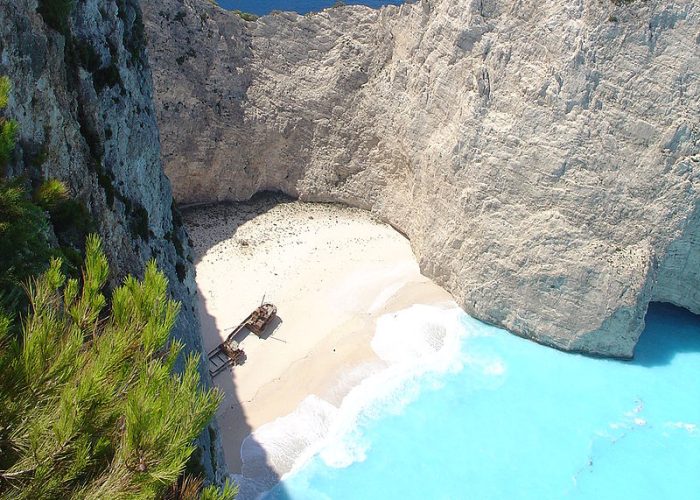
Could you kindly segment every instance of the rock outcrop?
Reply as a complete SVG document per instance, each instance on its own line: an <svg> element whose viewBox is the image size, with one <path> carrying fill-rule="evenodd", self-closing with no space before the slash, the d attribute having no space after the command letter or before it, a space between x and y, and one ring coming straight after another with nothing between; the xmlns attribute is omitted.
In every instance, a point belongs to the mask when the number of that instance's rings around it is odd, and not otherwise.
<svg viewBox="0 0 700 500"><path fill-rule="evenodd" d="M196 306L194 275L188 238L173 204L170 185L162 170L158 132L152 96L152 79L145 52L145 35L140 8L136 0L82 0L76 3L63 34L47 25L38 13L36 0L0 0L0 74L9 76L13 85L8 108L9 114L19 125L19 141L10 174L39 178L56 178L65 182L76 199L85 206L96 224L110 262L112 286L120 283L126 274L141 275L147 261L154 257L169 279L171 295L183 304L173 335L195 352L202 351ZM221 446L216 437L216 427L214 423L200 438L202 465L210 478L215 479L218 472L226 473ZM205 380L209 380L207 370L202 370Z"/></svg>
<svg viewBox="0 0 700 500"><path fill-rule="evenodd" d="M667 301L700 313L700 81L700 5L692 0L609 1L593 0L526 2L498 0L429 0L376 10L356 6L331 9L308 16L277 12L249 23L205 0L143 0L166 172L172 181L175 197L181 203L246 199L259 190L280 190L304 200L333 201L370 209L409 236L424 273L451 291L469 314L556 348L607 356L630 357L643 326L649 300Z"/></svg>

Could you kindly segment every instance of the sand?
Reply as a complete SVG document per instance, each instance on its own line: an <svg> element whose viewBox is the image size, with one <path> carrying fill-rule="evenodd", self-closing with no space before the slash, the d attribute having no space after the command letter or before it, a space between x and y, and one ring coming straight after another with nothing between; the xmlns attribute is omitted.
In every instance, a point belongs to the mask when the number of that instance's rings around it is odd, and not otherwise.
<svg viewBox="0 0 700 500"><path fill-rule="evenodd" d="M245 363L215 377L214 382L226 394L217 416L222 435L226 459L231 472L239 472L241 467L241 443L251 433L263 425L292 412L305 397L314 394L337 406L352 387L382 362L373 353L370 345L377 317L416 304L454 304L450 295L421 274L407 239L388 225L377 221L367 212L335 205L298 203L275 195L264 195L246 203L192 208L185 211L185 220L195 249L199 307L204 346L207 352L225 339L229 329L243 320L264 299L277 305L279 315L262 338L247 333L237 337L246 354ZM274 470L280 476L288 470Z"/></svg>

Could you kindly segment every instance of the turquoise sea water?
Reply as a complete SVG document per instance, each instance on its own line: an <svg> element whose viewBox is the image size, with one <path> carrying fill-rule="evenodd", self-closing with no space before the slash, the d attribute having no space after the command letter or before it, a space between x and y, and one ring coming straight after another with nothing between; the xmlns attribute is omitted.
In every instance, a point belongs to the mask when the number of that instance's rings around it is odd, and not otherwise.
<svg viewBox="0 0 700 500"><path fill-rule="evenodd" d="M274 499L585 499L700 499L700 318L668 305L653 305L647 317L647 327L642 336L633 363L589 358L548 349L453 311L438 313L457 317L458 328L422 323L415 318L436 313L416 306L408 317L387 319L382 326L387 346L378 345L380 356L401 335L407 336L408 352L397 353L397 361L403 356L417 366L427 359L425 346L431 344L439 352L412 376L409 366L394 365L393 381L352 417L352 425L343 425L318 449L316 454L264 498ZM402 373L400 384L396 385L396 375ZM448 338L456 334L456 345Z"/></svg>
<svg viewBox="0 0 700 500"><path fill-rule="evenodd" d="M218 4L225 9L238 10L259 15L267 14L274 10L289 11L293 11L302 14L319 11L332 6L337 2L334 0L217 0ZM391 4L397 5L404 2L401 0L346 0L345 4L355 4L366 5L375 8Z"/></svg>

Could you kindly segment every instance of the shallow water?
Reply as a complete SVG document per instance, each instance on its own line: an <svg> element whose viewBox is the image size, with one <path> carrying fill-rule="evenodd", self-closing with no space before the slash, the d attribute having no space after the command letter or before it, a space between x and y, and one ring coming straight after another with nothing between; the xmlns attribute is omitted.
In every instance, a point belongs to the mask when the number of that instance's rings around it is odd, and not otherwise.
<svg viewBox="0 0 700 500"><path fill-rule="evenodd" d="M258 15L266 15L274 10L289 11L293 11L302 14L310 12L316 12L335 5L336 0L216 0L221 7L231 10L237 10ZM391 4L396 5L403 3L403 0L346 0L345 4L353 4L366 5L373 8L378 8L382 6Z"/></svg>
<svg viewBox="0 0 700 500"><path fill-rule="evenodd" d="M647 317L647 327L638 346L635 362L626 362L589 358L548 349L477 321L457 311L416 306L395 316L381 318L373 347L391 366L349 399L365 399L340 408L341 422L315 448L316 453L264 498L285 499L346 498L517 499L693 499L700 496L700 318L668 305L653 305ZM400 351L391 351L400 337Z"/></svg>

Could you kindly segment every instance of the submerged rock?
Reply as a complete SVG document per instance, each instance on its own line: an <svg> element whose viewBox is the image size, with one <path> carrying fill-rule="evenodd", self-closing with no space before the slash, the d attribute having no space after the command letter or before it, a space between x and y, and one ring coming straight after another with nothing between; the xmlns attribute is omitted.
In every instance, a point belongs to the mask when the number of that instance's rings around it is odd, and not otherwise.
<svg viewBox="0 0 700 500"><path fill-rule="evenodd" d="M700 262L698 194L700 165L699 5L693 0L620 2L594 0L526 2L487 0L427 0L375 10L359 6L336 8L307 16L277 12L250 23L203 0L144 0L165 168L180 202L243 200L264 189L280 190L304 200L341 202L371 210L409 236L424 273L449 290L470 314L552 347L607 356L632 357L650 300L667 301L700 313Z"/></svg>

